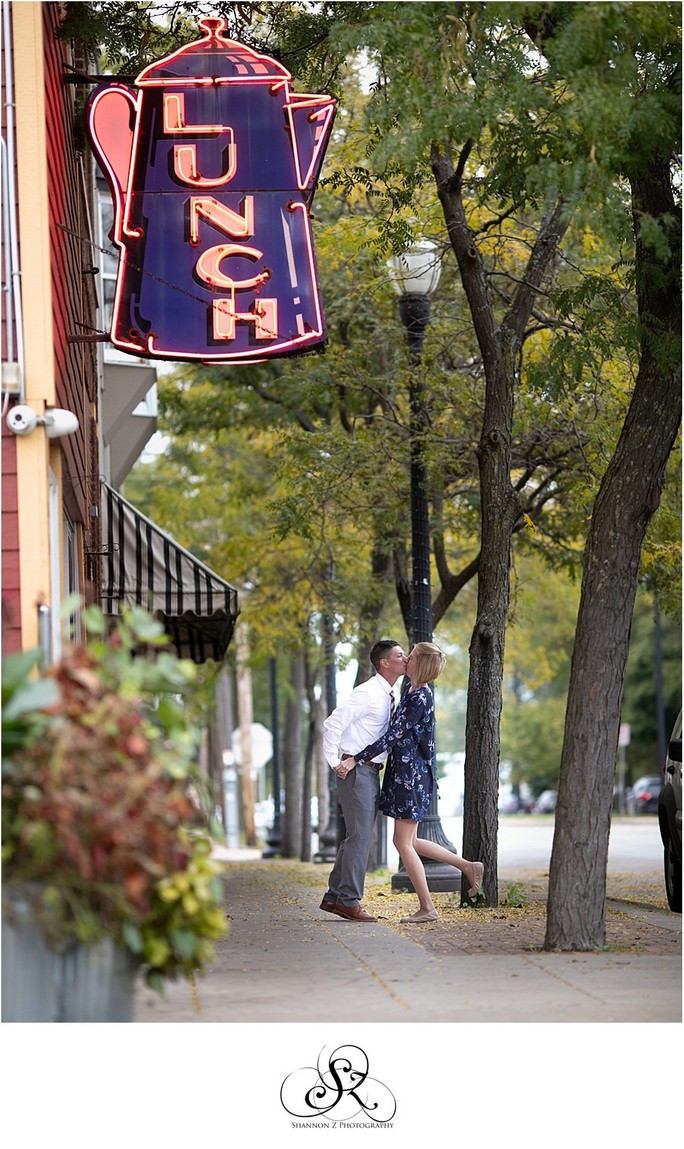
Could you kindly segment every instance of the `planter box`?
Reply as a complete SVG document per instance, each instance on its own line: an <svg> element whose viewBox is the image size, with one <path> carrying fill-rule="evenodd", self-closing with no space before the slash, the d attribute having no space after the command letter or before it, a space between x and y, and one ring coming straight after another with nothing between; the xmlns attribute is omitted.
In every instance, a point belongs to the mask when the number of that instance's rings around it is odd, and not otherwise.
<svg viewBox="0 0 684 1149"><path fill-rule="evenodd" d="M60 957L60 968L59 1015L56 1020L66 1022L129 1022L133 1021L134 991L136 968L132 955L116 946L112 941L108 940L93 947L75 946L68 949Z"/></svg>
<svg viewBox="0 0 684 1149"><path fill-rule="evenodd" d="M59 955L47 947L40 927L35 923L31 906L22 899L4 897L2 923L2 1022L49 1022L57 1020L58 1004L58 973Z"/></svg>
<svg viewBox="0 0 684 1149"><path fill-rule="evenodd" d="M133 1018L136 966L133 957L108 940L91 947L75 945L59 952L49 947L40 928L35 922L30 904L21 898L5 896L3 908L2 939L2 1022L131 1022Z"/></svg>

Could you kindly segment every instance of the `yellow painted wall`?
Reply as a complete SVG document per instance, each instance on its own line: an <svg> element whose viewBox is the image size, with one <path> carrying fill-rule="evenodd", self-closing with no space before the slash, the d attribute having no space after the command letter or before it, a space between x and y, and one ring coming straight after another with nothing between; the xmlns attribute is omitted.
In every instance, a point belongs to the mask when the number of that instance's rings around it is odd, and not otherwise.
<svg viewBox="0 0 684 1149"><path fill-rule="evenodd" d="M42 11L40 2L12 3L18 196L22 302L24 321L26 403L40 416L56 402L52 314L49 223L47 192L47 163ZM22 644L25 649L36 647L38 639L37 608L40 602L58 609L59 605L51 603L48 498L48 469L50 465L61 482L61 451L50 446L43 427L37 427L31 434L17 437L17 452Z"/></svg>

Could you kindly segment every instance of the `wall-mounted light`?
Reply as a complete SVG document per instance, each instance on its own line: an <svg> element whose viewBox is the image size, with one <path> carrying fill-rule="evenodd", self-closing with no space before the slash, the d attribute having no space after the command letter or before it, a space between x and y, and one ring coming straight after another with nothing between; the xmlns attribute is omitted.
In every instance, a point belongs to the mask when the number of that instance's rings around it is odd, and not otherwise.
<svg viewBox="0 0 684 1149"><path fill-rule="evenodd" d="M9 428L15 435L22 436L28 435L39 425L44 426L49 439L60 438L76 432L79 427L78 417L68 410L57 408L46 408L45 415L40 418L30 406L20 404L13 407L7 415L7 424Z"/></svg>

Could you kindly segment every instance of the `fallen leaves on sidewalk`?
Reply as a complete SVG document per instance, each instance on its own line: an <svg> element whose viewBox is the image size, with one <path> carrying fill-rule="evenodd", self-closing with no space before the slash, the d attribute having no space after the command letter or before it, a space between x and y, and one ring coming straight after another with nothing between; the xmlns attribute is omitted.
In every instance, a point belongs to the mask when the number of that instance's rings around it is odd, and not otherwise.
<svg viewBox="0 0 684 1149"><path fill-rule="evenodd" d="M460 893L433 893L432 898L440 916L436 922L403 925L399 919L417 910L417 897L412 893L392 890L390 878L376 878L371 876L366 885L363 908L393 930L437 954L466 953L511 954L542 949L546 925L546 881L535 878L526 881L500 882L498 907L460 907ZM631 916L629 903L625 902L625 909L608 907L606 922L606 949L613 952L627 952L669 955L681 953L681 931L663 926L646 914ZM608 882L608 899L624 898L629 890L631 906L647 906L649 910L669 914L666 899L649 885L635 887L634 875Z"/></svg>
<svg viewBox="0 0 684 1149"><path fill-rule="evenodd" d="M461 908L459 893L433 893L433 899L440 916L436 922L403 925L399 919L417 910L417 899L414 893L392 891L390 871L378 871L367 875L362 907L389 929L437 954L474 953L494 955L541 951L544 942L548 873L520 870L513 877L499 876L499 906ZM668 956L681 954L681 917L669 912L660 874L609 874L607 881L606 950L613 952L638 953ZM284 888L294 887L311 889L311 905L316 914L330 871L319 865L293 860L279 859L252 864L282 878ZM351 923L350 929L367 928ZM664 916L669 925L662 925Z"/></svg>

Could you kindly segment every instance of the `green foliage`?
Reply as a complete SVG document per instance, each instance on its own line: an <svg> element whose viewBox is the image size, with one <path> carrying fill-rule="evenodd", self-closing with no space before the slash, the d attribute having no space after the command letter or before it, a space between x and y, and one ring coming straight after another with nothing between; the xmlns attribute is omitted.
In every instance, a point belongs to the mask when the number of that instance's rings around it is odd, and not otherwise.
<svg viewBox="0 0 684 1149"><path fill-rule="evenodd" d="M557 789L564 728L566 702L578 588L569 592L556 575L541 572L533 557L518 564L518 602L507 642L505 703L502 716L502 758L512 763L512 781L527 781L536 797L545 789ZM657 652L653 597L647 582L641 585L634 609L621 719L631 726L631 742L625 753L630 780L658 769L656 666ZM660 612L662 660L666 733L671 728L681 705L681 637L679 624Z"/></svg>
<svg viewBox="0 0 684 1149"><path fill-rule="evenodd" d="M513 765L512 778L515 782L527 781L535 798L546 789L557 789L564 730L565 697L541 690L537 696L518 705L509 704L505 711L505 719L502 724L502 757L511 760Z"/></svg>
<svg viewBox="0 0 684 1149"><path fill-rule="evenodd" d="M168 457L130 477L127 490L137 502L229 580L251 588L245 607L262 649L295 640L310 616L324 607L334 609L343 639L356 636L364 613L374 626L397 615L387 596L408 569L408 381L404 336L384 270L385 257L419 232L435 238L445 254L422 366L430 423L423 444L429 468L434 542L442 545L441 566L432 568L435 588L478 555L480 507L476 453L482 426L484 371L431 169L431 147L436 143L459 169L467 218L484 265L494 321L500 324L518 288L547 203L560 195L573 219L536 302L517 369L513 455L523 512L514 544L519 556L541 555L554 571L576 576L595 493L620 432L638 366L640 332L636 320L634 244L626 178L631 170L675 155L680 135L680 11L675 4L349 3L217 5L71 5L70 16L101 21L90 41L104 44L111 60L135 68L196 35L184 21L214 11L228 19L229 33L285 61L303 90L333 91L341 101L316 203L316 243L330 336L326 354L261 366L222 368L184 365L161 382L162 426L173 438ZM663 609L678 609L680 515L676 461L644 552L644 573L656 581ZM549 783L558 758L566 677L560 671L538 725L538 789ZM677 251L671 219L640 216L641 238L653 252ZM556 649L569 659L571 636L564 635ZM517 756L527 770L534 739ZM540 676L529 686L539 707Z"/></svg>
<svg viewBox="0 0 684 1149"><path fill-rule="evenodd" d="M98 59L103 71L125 72L133 76L152 60L168 52L178 45L152 10L157 6L146 3L138 3L127 0L110 0L103 3L81 3L68 5L65 18L60 29L61 38L78 42L86 48L92 58Z"/></svg>
<svg viewBox="0 0 684 1149"><path fill-rule="evenodd" d="M42 652L37 650L13 654L2 660L2 771L9 770L12 756L37 741L50 720L46 710L57 701L58 695L56 686L53 682L29 677L42 660Z"/></svg>
<svg viewBox="0 0 684 1149"><path fill-rule="evenodd" d="M660 504L651 522L642 555L641 579L650 592L656 595L661 612L672 622L681 623L682 613L682 467L680 438L668 463L663 493Z"/></svg>
<svg viewBox="0 0 684 1149"><path fill-rule="evenodd" d="M565 705L579 592L579 587L568 582L565 574L547 571L537 557L532 555L516 562L513 592L512 620L507 637L504 704L501 731L501 757L512 764L512 782L527 781L536 797L545 789L557 788L564 729Z"/></svg>
<svg viewBox="0 0 684 1149"><path fill-rule="evenodd" d="M194 830L197 814L186 792L196 752L196 739L175 696L191 687L195 674L195 664L174 658L161 648L166 642L161 625L136 607L128 611L108 638L101 614L93 608L84 613L92 635L88 643L67 648L58 664L43 670L32 691L25 689L21 712L26 721L23 737L15 743L3 767L3 866L5 883L30 890L38 920L54 944L75 940L90 945L107 936L134 951L151 982L202 968L212 953L211 943L226 931L215 880L218 870L209 857L209 843ZM22 686L10 690L2 724L13 720ZM10 682L21 684L32 659L11 667ZM182 887L184 896L171 912L167 890Z"/></svg>
<svg viewBox="0 0 684 1149"><path fill-rule="evenodd" d="M132 78L151 62L172 52L198 37L198 19L203 16L223 15L227 22L230 35L247 31L252 11L256 17L261 6L257 4L206 2L195 0L191 3L173 2L151 3L147 0L103 0L103 2L82 2L69 4L59 32L62 39L79 42L98 63L102 71L126 74Z"/></svg>
<svg viewBox="0 0 684 1149"><path fill-rule="evenodd" d="M190 840L192 852L186 867L162 879L156 885L150 911L140 926L140 936L134 940L140 948L131 947L134 952L138 952L149 968L149 979L153 983L162 977L175 976L180 972L188 977L211 961L215 952L214 941L226 934L226 920L221 909L222 887L218 877L219 869L209 858L210 846L206 839Z"/></svg>
<svg viewBox="0 0 684 1149"><path fill-rule="evenodd" d="M665 706L664 733L667 740L682 703L681 665L682 661L681 626L669 619L660 611L657 620L653 595L647 584L642 586L636 602L630 638L630 649L625 681L622 720L630 725L630 743L624 752L629 780L633 782L641 775L657 773L660 768L657 728L657 673L661 673Z"/></svg>
<svg viewBox="0 0 684 1149"><path fill-rule="evenodd" d="M509 908L523 908L527 900L524 884L512 882L504 884L503 896L501 899L501 904Z"/></svg>

